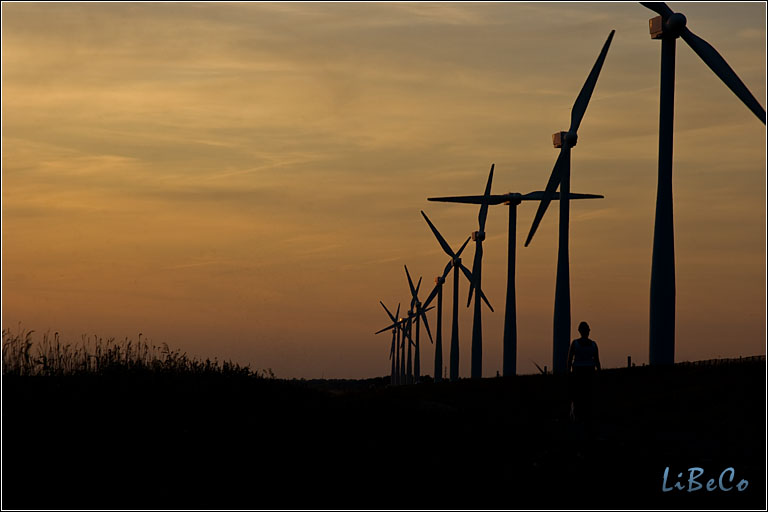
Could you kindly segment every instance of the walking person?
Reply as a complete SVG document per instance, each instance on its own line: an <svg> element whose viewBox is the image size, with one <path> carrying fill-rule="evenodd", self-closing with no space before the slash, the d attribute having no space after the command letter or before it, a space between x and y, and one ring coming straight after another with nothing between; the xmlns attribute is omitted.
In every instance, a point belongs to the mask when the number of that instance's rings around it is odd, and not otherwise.
<svg viewBox="0 0 768 512"><path fill-rule="evenodd" d="M571 416L578 422L585 424L588 431L591 431L592 417L592 411L593 377L596 371L601 369L597 343L589 338L590 328L587 322L582 321L577 328L581 337L572 341L569 351L568 360L569 385L571 392Z"/></svg>

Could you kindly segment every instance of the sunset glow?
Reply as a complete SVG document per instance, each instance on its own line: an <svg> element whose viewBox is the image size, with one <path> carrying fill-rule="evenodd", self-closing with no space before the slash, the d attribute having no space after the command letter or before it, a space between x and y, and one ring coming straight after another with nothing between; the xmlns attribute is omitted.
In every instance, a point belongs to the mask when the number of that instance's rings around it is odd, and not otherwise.
<svg viewBox="0 0 768 512"><path fill-rule="evenodd" d="M660 44L647 33L651 12L636 3L234 3L3 3L2 12L2 327L57 331L72 344L87 336L145 338L197 355L272 368L278 377L356 378L389 375L390 334L372 335L390 322L378 303L407 309L410 296L403 265L423 279L420 296L425 299L447 260L418 211L423 209L452 246L458 247L477 226L477 206L426 202L429 196L482 194L491 164L495 163L493 193L543 191L557 155L550 135L568 127L571 106L610 30L617 30L572 154L571 191L605 195L605 199L571 202L570 260L573 338L579 321L588 320L605 368L648 361L649 292L657 165ZM766 129L685 45L677 45L674 169L675 247L677 298L676 357L678 361L765 354ZM518 208L517 271L518 373L535 373L534 363L551 365L557 236L557 204L552 204L529 248L522 247L537 205L525 202ZM766 106L766 5L753 3L669 4L685 11L690 28L717 48L761 103ZM482 288L497 312L484 312L483 374L489 377L501 369L507 246L507 208L493 205L487 219ZM465 307L468 288L461 282L461 376L469 376L472 309ZM422 337L422 373L432 374L433 346ZM450 328L446 293L443 332ZM468 245L464 257L470 264L474 248Z"/></svg>

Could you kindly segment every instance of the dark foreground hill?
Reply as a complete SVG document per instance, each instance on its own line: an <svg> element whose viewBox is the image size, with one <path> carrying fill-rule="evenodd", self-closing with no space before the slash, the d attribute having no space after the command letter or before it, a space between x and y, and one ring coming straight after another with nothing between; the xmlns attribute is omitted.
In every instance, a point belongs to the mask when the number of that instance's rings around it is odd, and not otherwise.
<svg viewBox="0 0 768 512"><path fill-rule="evenodd" d="M220 375L195 376L142 373L93 376L39 377L3 377L3 508L198 508L430 508L708 508L765 508L765 358L708 365L677 365L665 368L638 367L603 371L597 378L593 437L569 421L565 377L542 375L388 387L386 378L363 381L295 381ZM669 467L668 488L680 479L685 490L662 491L664 470ZM689 467L704 471L689 487ZM749 483L742 492L735 485L743 479ZM716 490L705 490L711 477Z"/></svg>

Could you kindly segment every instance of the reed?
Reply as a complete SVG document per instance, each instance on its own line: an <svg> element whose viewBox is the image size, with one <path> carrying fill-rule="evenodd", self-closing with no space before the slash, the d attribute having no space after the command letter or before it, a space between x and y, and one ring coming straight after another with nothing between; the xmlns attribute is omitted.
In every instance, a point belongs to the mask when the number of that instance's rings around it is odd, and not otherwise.
<svg viewBox="0 0 768 512"><path fill-rule="evenodd" d="M248 364L244 366L230 361L222 361L192 357L178 349L171 349L166 342L158 346L150 342L139 333L138 342L128 338L119 341L112 337L104 339L98 336L81 335L81 341L73 344L63 342L58 333L43 333L39 339L35 339L35 331L19 329L16 333L2 329L2 374L20 376L55 376L85 374L144 373L158 373L204 375L217 374L221 375L263 378L275 378L272 369L252 370Z"/></svg>

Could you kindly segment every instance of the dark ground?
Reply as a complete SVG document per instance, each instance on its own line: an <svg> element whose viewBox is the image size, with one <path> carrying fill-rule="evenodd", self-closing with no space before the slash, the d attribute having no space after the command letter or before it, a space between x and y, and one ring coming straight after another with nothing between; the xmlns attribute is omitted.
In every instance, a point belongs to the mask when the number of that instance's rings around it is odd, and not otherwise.
<svg viewBox="0 0 768 512"><path fill-rule="evenodd" d="M603 371L596 382L595 435L591 442L568 421L565 379L550 374L388 388L386 378L361 381L288 381L217 376L126 375L65 377L3 377L2 508L197 508L429 508L619 508L765 508L766 364L763 360L661 368L641 367ZM745 491L661 491L663 471L669 465L671 485L677 474L697 465L705 470L702 484L728 467L750 483Z"/></svg>

